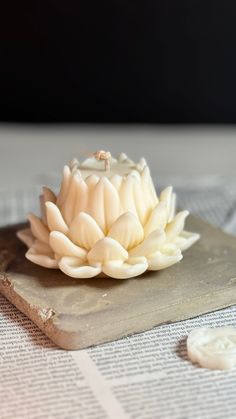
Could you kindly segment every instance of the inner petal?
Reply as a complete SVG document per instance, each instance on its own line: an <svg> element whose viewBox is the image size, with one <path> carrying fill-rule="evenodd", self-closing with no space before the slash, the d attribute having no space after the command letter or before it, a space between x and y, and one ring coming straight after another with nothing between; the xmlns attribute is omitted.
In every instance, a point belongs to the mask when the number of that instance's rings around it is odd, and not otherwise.
<svg viewBox="0 0 236 419"><path fill-rule="evenodd" d="M50 245L54 252L60 255L65 256L74 256L78 257L82 259L85 259L87 254L86 250L85 250L80 247L76 245L66 236L63 233L56 231L50 233Z"/></svg>
<svg viewBox="0 0 236 419"><path fill-rule="evenodd" d="M107 236L114 239L120 243L124 248L128 250L139 244L143 240L144 234L142 226L140 222L136 216L130 212L127 212L119 217L116 221L112 226Z"/></svg>
<svg viewBox="0 0 236 419"><path fill-rule="evenodd" d="M166 202L159 202L152 212L144 228L145 233L145 237L146 237L155 230L158 229L162 229L164 230L167 223L168 214L167 211L167 206Z"/></svg>
<svg viewBox="0 0 236 419"><path fill-rule="evenodd" d="M49 201L45 203L46 207L47 220L50 231L59 231L65 234L68 234L68 227L64 220L62 215L58 207L58 206L53 203Z"/></svg>
<svg viewBox="0 0 236 419"><path fill-rule="evenodd" d="M165 233L163 230L155 230L140 244L136 247L130 250L129 255L133 257L143 256L147 256L157 251L162 246L165 241L166 238Z"/></svg>
<svg viewBox="0 0 236 419"><path fill-rule="evenodd" d="M117 218L120 214L120 201L119 196L117 191L111 182L106 177L102 177L94 188L91 194L88 211L95 220L102 230L106 233Z"/></svg>
<svg viewBox="0 0 236 419"><path fill-rule="evenodd" d="M103 239L104 235L101 229L97 224L95 220L88 214L81 212L73 221L70 227L69 231L69 235L73 242L85 249L90 250L98 240Z"/></svg>

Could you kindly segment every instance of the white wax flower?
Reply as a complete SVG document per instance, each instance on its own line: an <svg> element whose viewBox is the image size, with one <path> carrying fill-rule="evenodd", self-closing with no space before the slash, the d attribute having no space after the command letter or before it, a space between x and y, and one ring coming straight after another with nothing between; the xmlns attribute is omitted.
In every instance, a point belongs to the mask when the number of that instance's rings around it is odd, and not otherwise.
<svg viewBox="0 0 236 419"><path fill-rule="evenodd" d="M210 369L218 369L220 370L231 369L236 366L236 329L232 327L223 327L213 328L203 327L192 330L188 337L187 344L188 355L191 360L200 364L202 367Z"/></svg>
<svg viewBox="0 0 236 419"><path fill-rule="evenodd" d="M91 157L79 165L76 159L72 161L70 167L65 165L60 192L57 197L49 188L43 188L43 193L40 198L41 208L41 219L30 213L29 218L31 228L18 232L18 236L29 248L26 254L27 259L38 265L49 268L58 268L70 277L79 278L85 278L94 277L102 273L113 278L128 278L137 276L148 270L158 270L166 268L182 260L182 251L188 248L200 238L198 234L184 231L185 220L188 215L188 211L175 212L176 195L172 191L172 187L168 187L162 191L158 199L151 177L149 169L143 158L137 165L129 159L122 153L118 159L110 158L109 163L109 172L104 171L104 162L97 161L95 157Z"/></svg>

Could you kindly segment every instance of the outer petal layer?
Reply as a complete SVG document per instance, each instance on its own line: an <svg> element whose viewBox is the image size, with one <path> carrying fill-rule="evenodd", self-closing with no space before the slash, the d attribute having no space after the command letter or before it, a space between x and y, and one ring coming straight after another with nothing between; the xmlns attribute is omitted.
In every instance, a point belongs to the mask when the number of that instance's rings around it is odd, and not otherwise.
<svg viewBox="0 0 236 419"><path fill-rule="evenodd" d="M41 241L45 243L48 243L49 239L49 231L48 229L38 217L33 214L29 214L28 216L29 222L30 220L31 230L32 232L34 237Z"/></svg>
<svg viewBox="0 0 236 419"><path fill-rule="evenodd" d="M29 249L33 244L35 239L32 233L30 228L26 228L26 229L21 230L17 232L17 236Z"/></svg>
<svg viewBox="0 0 236 419"><path fill-rule="evenodd" d="M88 259L89 263L93 265L99 263L104 263L109 261L118 260L124 261L124 260L128 259L128 253L118 242L111 238L107 237L105 237L97 242L88 254Z"/></svg>
<svg viewBox="0 0 236 419"><path fill-rule="evenodd" d="M197 233L193 233L185 231L182 231L178 237L174 240L174 244L178 247L179 247L181 251L184 251L191 247L198 239L199 241L200 235Z"/></svg>
<svg viewBox="0 0 236 419"><path fill-rule="evenodd" d="M53 254L50 254L48 255L36 253L34 249L29 249L25 255L27 259L34 263L43 267L54 269L58 268L58 264L56 260L54 259Z"/></svg>
<svg viewBox="0 0 236 419"><path fill-rule="evenodd" d="M87 265L85 265L83 261L77 258L72 257L68 257L64 256L59 262L59 267L63 273L64 272L67 275L74 278L89 278L97 276L101 271L101 267L100 266L96 267Z"/></svg>
<svg viewBox="0 0 236 419"><path fill-rule="evenodd" d="M146 271L148 267L148 263L146 259L147 258L141 257L137 258L131 258L127 260L127 261L123 263L122 261L112 261L108 262L103 265L103 272L107 275L114 278L120 279L124 279L134 277L140 275Z"/></svg>
<svg viewBox="0 0 236 419"><path fill-rule="evenodd" d="M190 214L189 213L188 211L182 211L178 213L171 222L167 225L166 230L167 241L171 241L175 239L182 231L184 227L186 217Z"/></svg>
<svg viewBox="0 0 236 419"><path fill-rule="evenodd" d="M180 261L183 257L182 253L180 251L176 251L176 253L168 255L161 252L157 252L152 255L152 256L148 258L148 269L150 269L150 271L156 271L167 268L171 266Z"/></svg>

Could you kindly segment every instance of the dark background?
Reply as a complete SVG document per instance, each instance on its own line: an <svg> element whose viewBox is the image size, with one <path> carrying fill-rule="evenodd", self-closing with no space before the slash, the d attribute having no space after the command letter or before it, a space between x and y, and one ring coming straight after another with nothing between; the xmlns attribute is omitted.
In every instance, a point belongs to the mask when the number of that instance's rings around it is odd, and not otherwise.
<svg viewBox="0 0 236 419"><path fill-rule="evenodd" d="M170 0L159 1L123 0L103 1L81 0L42 0L41 2L21 1L11 1L1 6L0 29L0 121L71 122L126 122L189 123L236 122L236 1Z"/></svg>

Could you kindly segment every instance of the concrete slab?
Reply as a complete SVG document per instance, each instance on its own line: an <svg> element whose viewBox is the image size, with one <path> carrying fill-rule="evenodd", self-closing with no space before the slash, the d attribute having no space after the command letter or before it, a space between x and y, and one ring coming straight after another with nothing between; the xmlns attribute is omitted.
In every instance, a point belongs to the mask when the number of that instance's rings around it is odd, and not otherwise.
<svg viewBox="0 0 236 419"><path fill-rule="evenodd" d="M232 237L194 217L189 217L187 228L202 234L201 240L184 254L184 259L178 264L163 271L146 273L137 278L122 280L107 278L95 278L81 280L71 279L58 270L49 270L37 266L26 260L24 256L26 249L14 234L22 225L7 227L0 230L0 291L13 304L26 315L51 339L59 346L66 349L79 349L118 339L122 337L150 329L158 325L182 320L235 304L236 300L236 238Z"/></svg>

